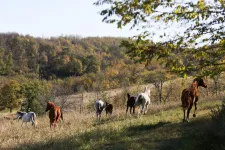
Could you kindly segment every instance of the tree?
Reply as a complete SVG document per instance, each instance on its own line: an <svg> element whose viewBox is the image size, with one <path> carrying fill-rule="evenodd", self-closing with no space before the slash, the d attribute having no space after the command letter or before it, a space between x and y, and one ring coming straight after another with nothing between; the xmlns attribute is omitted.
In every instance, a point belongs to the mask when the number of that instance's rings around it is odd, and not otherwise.
<svg viewBox="0 0 225 150"><path fill-rule="evenodd" d="M173 76L169 74L164 70L155 70L157 71L152 71L147 74L148 78L146 78L146 82L151 83L153 84L156 90L157 96L159 100L160 103L164 102L165 104L167 100L168 99L170 94L171 94L171 89L167 90L169 91L164 91L163 88L164 85L166 84L170 84L168 82L166 83L166 81L167 81L173 78L175 76Z"/></svg>
<svg viewBox="0 0 225 150"><path fill-rule="evenodd" d="M0 75L7 75L11 73L13 65L12 58L12 54L11 52L7 54L6 53L4 48L0 47Z"/></svg>
<svg viewBox="0 0 225 150"><path fill-rule="evenodd" d="M100 69L100 63L96 56L92 55L90 55L86 57L84 61L84 64L86 68L85 69L86 73L97 73Z"/></svg>
<svg viewBox="0 0 225 150"><path fill-rule="evenodd" d="M125 42L122 44L129 49L128 54L133 58L138 56L140 61L146 61L148 64L154 56L164 61L164 65L172 71L179 72L183 74L190 72L199 72L203 75L208 75L214 72L211 70L216 70L219 74L221 71L220 67L223 66L223 71L225 62L222 60L225 56L225 43L223 39L225 38L225 28L224 24L225 20L225 1L221 0L202 0L192 1L186 0L177 2L172 0L158 0L154 1L146 0L98 0L94 5L104 5L109 6L109 8L102 10L100 14L104 17L103 21L107 23L116 23L119 28L130 25L130 28L140 30L140 35L134 36L135 42ZM157 36L162 39L158 43L152 42L152 39ZM186 63L186 57L195 58L189 60L189 63ZM180 28L180 32L173 34L179 28ZM169 30L174 32L170 34Z"/></svg>
<svg viewBox="0 0 225 150"><path fill-rule="evenodd" d="M0 94L1 94L0 97L0 105L10 109L10 114L12 111L12 109L18 107L20 104L22 96L21 92L21 88L19 82L15 81L16 80L11 80L10 82L4 85L1 89Z"/></svg>
<svg viewBox="0 0 225 150"><path fill-rule="evenodd" d="M26 112L33 111L37 113L41 112L40 111L41 106L39 100L38 102L38 97L40 93L41 89L41 87L39 83L40 82L34 81L32 82L26 82L21 85L21 89L22 93L26 100L26 104L25 108Z"/></svg>

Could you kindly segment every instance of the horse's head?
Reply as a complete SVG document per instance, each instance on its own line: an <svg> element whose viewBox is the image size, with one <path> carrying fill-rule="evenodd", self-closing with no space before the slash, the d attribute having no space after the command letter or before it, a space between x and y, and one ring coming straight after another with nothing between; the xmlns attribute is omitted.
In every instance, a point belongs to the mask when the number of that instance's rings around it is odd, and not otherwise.
<svg viewBox="0 0 225 150"><path fill-rule="evenodd" d="M48 102L47 105L45 112L46 110L46 112L52 108L56 107L55 106L53 102Z"/></svg>
<svg viewBox="0 0 225 150"><path fill-rule="evenodd" d="M16 114L16 119L21 119L24 113L20 111L19 110Z"/></svg>
<svg viewBox="0 0 225 150"><path fill-rule="evenodd" d="M111 103L105 102L103 106L103 110L105 110L110 104Z"/></svg>
<svg viewBox="0 0 225 150"><path fill-rule="evenodd" d="M128 100L129 100L131 96L129 95L131 94L127 93Z"/></svg>
<svg viewBox="0 0 225 150"><path fill-rule="evenodd" d="M147 93L150 98L150 88L149 87L145 87L145 92L143 93Z"/></svg>
<svg viewBox="0 0 225 150"><path fill-rule="evenodd" d="M197 81L198 85L199 86L203 86L201 87L207 88L207 85L202 78L195 78L193 82Z"/></svg>

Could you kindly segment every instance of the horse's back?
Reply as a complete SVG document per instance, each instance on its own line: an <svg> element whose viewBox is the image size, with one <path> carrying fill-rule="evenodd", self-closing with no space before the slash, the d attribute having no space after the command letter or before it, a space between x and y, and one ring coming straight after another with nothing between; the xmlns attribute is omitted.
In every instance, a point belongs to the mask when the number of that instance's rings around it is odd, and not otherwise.
<svg viewBox="0 0 225 150"><path fill-rule="evenodd" d="M127 104L127 106L133 107L135 104L136 97L132 96L128 99Z"/></svg>
<svg viewBox="0 0 225 150"><path fill-rule="evenodd" d="M114 110L113 109L113 105L112 104L108 104L107 106L107 110L110 111Z"/></svg>
<svg viewBox="0 0 225 150"><path fill-rule="evenodd" d="M101 112L104 105L104 102L101 100L97 100L94 105L94 107L95 111L99 112L100 110Z"/></svg>
<svg viewBox="0 0 225 150"><path fill-rule="evenodd" d="M146 103L150 104L150 96L149 98L148 94L144 93L139 93L135 101L135 103L137 103L141 104Z"/></svg>
<svg viewBox="0 0 225 150"><path fill-rule="evenodd" d="M28 122L32 120L33 118L33 121L36 117L36 114L33 112L27 112L29 113L25 113L22 118L22 119L24 122Z"/></svg>

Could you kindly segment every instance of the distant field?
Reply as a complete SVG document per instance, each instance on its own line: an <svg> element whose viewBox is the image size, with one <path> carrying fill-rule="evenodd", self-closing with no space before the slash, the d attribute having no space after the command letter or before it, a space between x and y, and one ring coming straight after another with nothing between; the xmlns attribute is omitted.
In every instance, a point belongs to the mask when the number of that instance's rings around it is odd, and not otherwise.
<svg viewBox="0 0 225 150"><path fill-rule="evenodd" d="M59 123L58 128L50 130L49 127L49 122L47 114L44 116L37 118L37 128L33 128L30 123L21 128L21 120L7 120L2 117L8 114L1 115L0 122L0 149L35 149L39 150L46 149L106 149L110 150L127 149L131 150L167 149L178 149L185 150L196 149L198 146L198 141L201 137L202 133L206 130L211 121L210 116L210 108L214 107L221 104L221 101L217 100L205 100L207 101L200 100L198 109L197 118L191 118L190 123L182 123L183 113L180 106L180 101L165 105L155 105L150 107L150 111L145 115L138 118L137 116L125 116L125 110L117 109L113 116L106 118L104 113L101 121L96 120L94 112L85 114L82 114L69 112L64 115L65 120Z"/></svg>

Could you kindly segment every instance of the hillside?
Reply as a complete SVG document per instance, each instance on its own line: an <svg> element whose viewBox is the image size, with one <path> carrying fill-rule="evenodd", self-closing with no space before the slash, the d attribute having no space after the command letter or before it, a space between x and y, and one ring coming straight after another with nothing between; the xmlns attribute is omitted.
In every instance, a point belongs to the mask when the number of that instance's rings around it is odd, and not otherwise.
<svg viewBox="0 0 225 150"><path fill-rule="evenodd" d="M152 105L149 112L145 115L139 118L136 116L125 116L124 110L116 110L112 117L106 118L105 115L101 121L97 121L95 117L95 113L93 112L87 114L67 113L65 115L65 120L59 124L58 128L49 131L49 124L47 115L37 118L38 123L37 128L34 129L30 124L21 128L21 122L14 120L5 120L1 117L0 131L1 149L113 149L180 149L184 150L189 149L212 149L208 147L221 148L221 143L217 140L222 140L224 136L214 139L210 137L214 130L212 127L212 121L210 115L210 109L214 108L218 105L221 105L221 101L211 99L209 100L200 100L197 118L191 118L190 123L183 123L182 121L183 114L180 106L180 102L176 102L172 104L162 105Z"/></svg>

